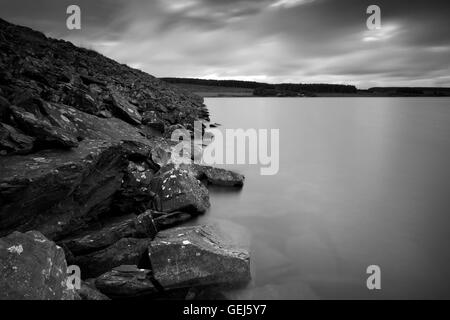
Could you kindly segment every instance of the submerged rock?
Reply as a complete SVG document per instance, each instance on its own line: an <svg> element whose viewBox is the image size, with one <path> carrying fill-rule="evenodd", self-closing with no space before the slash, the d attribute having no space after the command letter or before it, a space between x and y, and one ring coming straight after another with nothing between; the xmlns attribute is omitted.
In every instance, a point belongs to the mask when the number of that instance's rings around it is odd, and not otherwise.
<svg viewBox="0 0 450 320"><path fill-rule="evenodd" d="M173 164L169 164L160 169L160 170L151 182L151 190L158 196L159 202L158 210L166 212L181 211L192 213L203 213L210 207L208 191L205 186L188 171L177 167Z"/></svg>
<svg viewBox="0 0 450 320"><path fill-rule="evenodd" d="M0 239L0 300L73 300L76 296L75 291L67 287L67 266L63 250L54 243L45 238L41 233L34 231L30 231L26 233L15 232L5 237Z"/></svg>
<svg viewBox="0 0 450 320"><path fill-rule="evenodd" d="M147 212L136 217L126 218L119 221L110 223L99 230L91 230L84 232L79 236L74 237L61 241L61 244L71 252L75 256L91 253L92 252L101 250L115 243L123 238L148 238L153 239L157 232L156 228L153 221L151 212Z"/></svg>
<svg viewBox="0 0 450 320"><path fill-rule="evenodd" d="M146 257L145 255L151 240L149 239L123 238L112 245L102 250L91 253L86 255L76 256L70 259L69 258L69 263L80 266L82 278L89 278L96 277L120 265L140 265Z"/></svg>
<svg viewBox="0 0 450 320"><path fill-rule="evenodd" d="M150 260L155 280L165 289L171 289L218 284L242 284L250 281L250 258L248 249L236 244L216 226L196 226L170 229L160 232L149 247Z"/></svg>
<svg viewBox="0 0 450 320"><path fill-rule="evenodd" d="M214 167L196 164L191 164L193 165L189 165L189 168L197 179L206 180L209 184L218 186L231 187L242 187L245 181L245 177L238 173L232 171Z"/></svg>
<svg viewBox="0 0 450 320"><path fill-rule="evenodd" d="M146 269L141 269L134 265L122 265L98 277L95 282L96 287L103 293L114 298L124 298L137 297L149 295L156 293L157 291L151 279L151 271Z"/></svg>

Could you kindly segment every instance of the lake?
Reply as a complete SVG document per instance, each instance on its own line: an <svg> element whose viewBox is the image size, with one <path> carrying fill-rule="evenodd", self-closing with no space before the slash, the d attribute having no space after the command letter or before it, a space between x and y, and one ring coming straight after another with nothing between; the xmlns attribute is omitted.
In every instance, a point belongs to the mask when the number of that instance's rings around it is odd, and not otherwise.
<svg viewBox="0 0 450 320"><path fill-rule="evenodd" d="M224 167L243 173L246 177L245 187L239 192L211 190L211 210L197 221L201 223L220 218L245 227L251 238L251 258L253 282L246 288L232 293L234 298L263 299L332 299L450 298L450 204L450 99L440 98L210 98L205 100L211 114L211 121L222 124L221 129L230 128L280 129L280 171L274 176L261 176L258 165L229 165ZM381 290L368 290L366 286L366 267L377 264L381 269Z"/></svg>

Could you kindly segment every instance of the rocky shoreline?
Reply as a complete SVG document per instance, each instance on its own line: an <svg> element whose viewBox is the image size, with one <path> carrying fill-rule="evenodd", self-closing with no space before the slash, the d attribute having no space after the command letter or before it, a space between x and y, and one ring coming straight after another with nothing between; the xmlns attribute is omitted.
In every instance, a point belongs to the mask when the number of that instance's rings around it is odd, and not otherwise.
<svg viewBox="0 0 450 320"><path fill-rule="evenodd" d="M169 139L173 130L183 128L193 134L195 121L202 121L204 130L209 124L208 110L200 97L176 88L140 71L118 63L91 50L79 48L68 42L47 38L42 33L0 20L0 238L0 299L81 299L166 298L195 299L203 289L218 285L237 286L251 280L249 248L236 243L217 225L179 226L207 211L210 206L208 184L237 188L243 187L244 177L237 173L198 164L175 164L170 160L174 142ZM68 283L67 265L77 265L81 271L81 287L75 291Z"/></svg>

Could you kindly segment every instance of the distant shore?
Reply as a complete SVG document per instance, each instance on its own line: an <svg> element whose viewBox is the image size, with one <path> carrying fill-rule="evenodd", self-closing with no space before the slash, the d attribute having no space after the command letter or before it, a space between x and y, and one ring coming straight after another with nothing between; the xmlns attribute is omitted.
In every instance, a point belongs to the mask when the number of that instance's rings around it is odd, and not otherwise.
<svg viewBox="0 0 450 320"><path fill-rule="evenodd" d="M450 88L432 87L376 87L363 90L357 88L353 86L328 84L271 84L245 81L225 80L211 80L184 78L160 78L163 80L177 87L206 98L209 97L450 97Z"/></svg>

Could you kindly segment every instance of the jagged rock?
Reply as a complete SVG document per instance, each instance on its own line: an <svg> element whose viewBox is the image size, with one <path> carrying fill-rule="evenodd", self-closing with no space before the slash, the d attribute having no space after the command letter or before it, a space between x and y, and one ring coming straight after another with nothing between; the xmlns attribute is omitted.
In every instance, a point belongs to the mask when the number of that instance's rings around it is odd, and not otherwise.
<svg viewBox="0 0 450 320"><path fill-rule="evenodd" d="M34 98L30 98L20 101L18 104L10 107L13 117L23 131L31 136L36 137L37 141L38 142L46 146L67 147L74 147L78 146L78 141L76 136L77 132L76 127L66 117L50 106L50 104L40 99Z"/></svg>
<svg viewBox="0 0 450 320"><path fill-rule="evenodd" d="M13 127L3 123L0 123L0 153L3 151L4 155L12 153L21 154L25 154L30 153L33 149L35 139L20 132Z"/></svg>
<svg viewBox="0 0 450 320"><path fill-rule="evenodd" d="M118 298L125 298L144 296L153 294L157 292L157 290L153 284L151 277L151 271L146 269L141 269L134 265L122 265L98 277L95 282L97 288L103 293L111 297Z"/></svg>
<svg viewBox="0 0 450 320"><path fill-rule="evenodd" d="M113 113L117 115L117 116L125 121L135 125L141 124L142 118L137 109L137 108L116 92L112 92L111 95L112 105L112 109Z"/></svg>
<svg viewBox="0 0 450 320"><path fill-rule="evenodd" d="M68 260L70 264L78 265L81 270L82 278L87 278L96 277L120 265L139 265L145 261L145 253L147 252L151 239L123 238L112 245L102 250L85 255L80 256L76 256Z"/></svg>
<svg viewBox="0 0 450 320"><path fill-rule="evenodd" d="M151 110L144 113L142 120L142 123L152 128L157 130L162 133L163 133L165 129L165 125L162 119L160 119L155 111Z"/></svg>
<svg viewBox="0 0 450 320"><path fill-rule="evenodd" d="M245 177L242 175L235 172L219 168L214 168L214 167L196 164L187 165L197 179L206 180L210 184L219 186L232 187L242 187L244 183Z"/></svg>
<svg viewBox="0 0 450 320"><path fill-rule="evenodd" d="M98 230L91 230L84 232L79 236L74 237L61 241L61 245L68 250L75 256L82 255L105 249L123 238L148 238L153 239L157 232L156 227L154 224L152 214L150 211L137 216L120 220L117 222L112 222Z"/></svg>
<svg viewBox="0 0 450 320"><path fill-rule="evenodd" d="M183 211L191 213L203 213L210 207L208 191L205 186L190 173L186 170L177 168L174 164L169 164L160 169L152 181L151 185L151 189L157 196L159 200L159 206L158 211L170 212L177 211Z"/></svg>
<svg viewBox="0 0 450 320"><path fill-rule="evenodd" d="M15 232L5 237L0 239L0 300L73 300L75 297L75 291L67 287L67 266L63 250L47 239L41 233L34 231L30 231L26 233Z"/></svg>
<svg viewBox="0 0 450 320"><path fill-rule="evenodd" d="M2 169L0 180L0 235L15 229L22 231L36 229L53 239L66 235L86 226L90 222L109 209L114 195L121 185L122 169L126 165L125 152L122 144L113 144L102 141L85 141L70 152L46 151L27 156L15 156L1 157Z"/></svg>
<svg viewBox="0 0 450 320"><path fill-rule="evenodd" d="M138 163L130 161L124 175L122 184L116 197L115 206L116 210L123 213L142 212L146 210L153 198L153 195L150 191L150 183L154 175L154 171L149 165L148 161L142 161Z"/></svg>
<svg viewBox="0 0 450 320"><path fill-rule="evenodd" d="M151 243L149 250L150 259L154 278L164 289L173 289L196 286L202 286L216 284L241 284L250 281L250 259L248 249L240 246L232 241L216 226L195 226L193 227L182 227L161 231Z"/></svg>
<svg viewBox="0 0 450 320"><path fill-rule="evenodd" d="M76 290L77 294L79 295L82 300L110 300L110 298L105 295L95 288L95 287L84 281L82 281L81 284L81 288Z"/></svg>

